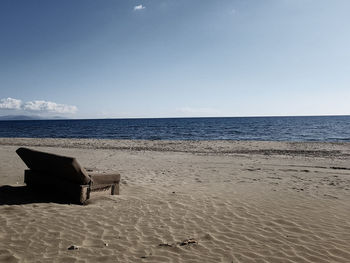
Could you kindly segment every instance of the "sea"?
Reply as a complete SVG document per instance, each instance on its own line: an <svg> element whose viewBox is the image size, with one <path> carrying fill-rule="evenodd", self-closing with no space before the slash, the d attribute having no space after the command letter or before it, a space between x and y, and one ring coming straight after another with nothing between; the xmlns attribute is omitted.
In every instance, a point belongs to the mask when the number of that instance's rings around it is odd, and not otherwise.
<svg viewBox="0 0 350 263"><path fill-rule="evenodd" d="M107 119L33 120L0 121L0 137L55 138L83 138L106 139L163 140L248 140L271 141L309 141L332 142L350 142L350 116L301 116L296 117L235 117L191 118L113 119Z"/></svg>

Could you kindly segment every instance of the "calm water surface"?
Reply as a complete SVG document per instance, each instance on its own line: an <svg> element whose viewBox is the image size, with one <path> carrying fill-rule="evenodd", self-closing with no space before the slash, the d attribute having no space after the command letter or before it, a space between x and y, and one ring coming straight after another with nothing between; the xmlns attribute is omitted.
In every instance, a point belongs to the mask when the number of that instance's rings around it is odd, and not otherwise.
<svg viewBox="0 0 350 263"><path fill-rule="evenodd" d="M112 139L140 139L163 140L259 140L292 141L350 141L350 116L323 116L321 117L245 117L223 118L174 118L152 119L104 119L82 120L37 120L15 121L0 121L0 137L19 137L42 138L89 138Z"/></svg>

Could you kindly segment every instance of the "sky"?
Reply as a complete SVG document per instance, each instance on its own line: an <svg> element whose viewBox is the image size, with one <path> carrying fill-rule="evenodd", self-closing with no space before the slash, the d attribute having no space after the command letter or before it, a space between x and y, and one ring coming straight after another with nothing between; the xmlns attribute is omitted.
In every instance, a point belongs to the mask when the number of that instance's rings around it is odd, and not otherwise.
<svg viewBox="0 0 350 263"><path fill-rule="evenodd" d="M350 0L344 0L120 0L59 0L0 0L0 115L21 115L60 116L71 118L137 118L227 116L350 115Z"/></svg>

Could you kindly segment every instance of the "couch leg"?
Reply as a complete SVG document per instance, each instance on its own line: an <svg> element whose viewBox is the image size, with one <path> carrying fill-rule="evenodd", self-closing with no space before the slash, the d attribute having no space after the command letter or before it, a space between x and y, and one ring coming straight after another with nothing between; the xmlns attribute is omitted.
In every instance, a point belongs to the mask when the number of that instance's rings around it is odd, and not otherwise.
<svg viewBox="0 0 350 263"><path fill-rule="evenodd" d="M111 187L111 195L119 195L119 183L115 183L117 184L113 184Z"/></svg>

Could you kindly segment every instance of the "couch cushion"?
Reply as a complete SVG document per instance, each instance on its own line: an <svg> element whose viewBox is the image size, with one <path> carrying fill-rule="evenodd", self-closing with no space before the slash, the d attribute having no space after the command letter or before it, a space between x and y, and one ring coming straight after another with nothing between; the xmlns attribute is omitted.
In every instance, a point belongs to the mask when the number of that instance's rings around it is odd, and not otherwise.
<svg viewBox="0 0 350 263"><path fill-rule="evenodd" d="M116 173L89 173L90 178L91 176L92 184L95 185L106 185L115 184L120 182L120 174Z"/></svg>

